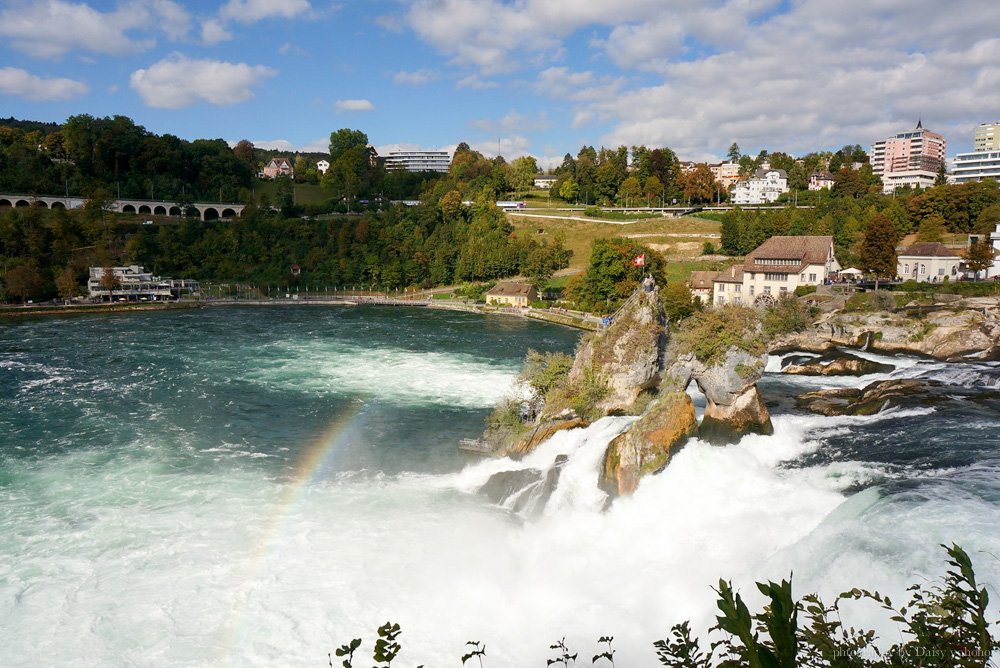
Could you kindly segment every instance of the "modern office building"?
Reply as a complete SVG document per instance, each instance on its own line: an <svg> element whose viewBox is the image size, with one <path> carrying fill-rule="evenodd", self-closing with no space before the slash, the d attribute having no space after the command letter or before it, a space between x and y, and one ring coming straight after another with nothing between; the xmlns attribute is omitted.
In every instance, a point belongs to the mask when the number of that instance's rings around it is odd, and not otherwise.
<svg viewBox="0 0 1000 668"><path fill-rule="evenodd" d="M974 151L995 151L1000 150L1000 120L993 123L985 123L978 125L974 132L974 140L973 147Z"/></svg>
<svg viewBox="0 0 1000 668"><path fill-rule="evenodd" d="M108 267L89 267L88 296L93 301L166 301L176 299L183 294L194 294L200 291L199 282L188 279L174 279L156 276L149 272L145 272L141 265Z"/></svg>
<svg viewBox="0 0 1000 668"><path fill-rule="evenodd" d="M918 121L917 126L912 130L901 132L892 137L877 141L872 144L870 154L873 172L882 178L884 193L890 193L899 187L932 186L945 159L946 153L946 140L940 135L922 128L922 122Z"/></svg>
<svg viewBox="0 0 1000 668"><path fill-rule="evenodd" d="M385 157L386 171L403 171L414 172L429 171L445 173L449 171L451 156L448 151L397 151L388 153Z"/></svg>

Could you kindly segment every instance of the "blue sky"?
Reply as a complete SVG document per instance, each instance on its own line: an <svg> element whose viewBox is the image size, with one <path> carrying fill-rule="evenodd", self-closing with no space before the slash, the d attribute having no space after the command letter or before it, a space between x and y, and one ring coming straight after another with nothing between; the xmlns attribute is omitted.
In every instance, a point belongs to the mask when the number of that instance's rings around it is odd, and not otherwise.
<svg viewBox="0 0 1000 668"><path fill-rule="evenodd" d="M670 146L684 159L710 159L723 156L733 140L748 154L764 149L795 154L871 141L913 126L920 115L926 127L947 136L950 154L970 149L973 126L1000 118L1000 40L995 32L995 0L952 0L945 11L939 0L370 0L218 0L210 3L187 0L0 0L0 115L58 122L73 114L126 115L153 132L196 138L249 139L259 146L322 151L331 131L344 127L362 129L376 147L450 148L462 140L492 156L499 149L508 159L530 153L549 166L585 144Z"/></svg>

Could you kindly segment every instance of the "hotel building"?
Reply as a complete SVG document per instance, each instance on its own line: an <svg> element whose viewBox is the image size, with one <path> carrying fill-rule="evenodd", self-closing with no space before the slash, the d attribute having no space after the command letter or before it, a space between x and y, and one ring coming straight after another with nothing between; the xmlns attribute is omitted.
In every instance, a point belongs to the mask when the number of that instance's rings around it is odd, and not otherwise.
<svg viewBox="0 0 1000 668"><path fill-rule="evenodd" d="M946 152L946 141L941 135L925 130L919 120L915 129L901 132L892 137L877 141L872 144L870 153L873 172L883 179L883 193L890 194L900 187L928 187L933 185L939 170L944 163Z"/></svg>

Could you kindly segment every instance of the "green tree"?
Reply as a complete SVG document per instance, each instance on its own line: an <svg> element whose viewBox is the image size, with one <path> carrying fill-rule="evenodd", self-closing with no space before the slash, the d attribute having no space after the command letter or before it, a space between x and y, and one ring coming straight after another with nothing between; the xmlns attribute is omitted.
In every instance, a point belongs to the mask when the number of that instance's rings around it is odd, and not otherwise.
<svg viewBox="0 0 1000 668"><path fill-rule="evenodd" d="M647 200L647 205L649 205L650 200L659 201L662 206L663 202L663 198L665 189L663 184L655 174L651 174L645 181L643 185L643 190Z"/></svg>
<svg viewBox="0 0 1000 668"><path fill-rule="evenodd" d="M55 279L56 288L59 295L63 300L68 300L79 295L81 291L79 283L77 279L77 273L73 266L67 265Z"/></svg>
<svg viewBox="0 0 1000 668"><path fill-rule="evenodd" d="M579 188L575 180L572 176L567 176L559 190L559 196L564 200L568 202L576 202L579 195Z"/></svg>
<svg viewBox="0 0 1000 668"><path fill-rule="evenodd" d="M942 242L947 231L944 217L937 214L933 214L924 218L919 227L917 235L917 241L924 242Z"/></svg>
<svg viewBox="0 0 1000 668"><path fill-rule="evenodd" d="M895 227L889 218L881 214L877 214L868 221L864 234L859 255L860 268L865 271L875 273L877 277L887 278L895 276L897 267L896 246L897 240Z"/></svg>
<svg viewBox="0 0 1000 668"><path fill-rule="evenodd" d="M510 166L510 173L511 183L517 193L524 193L531 189L533 185L535 176L539 171L537 163L534 157L530 156L523 156L515 159Z"/></svg>
<svg viewBox="0 0 1000 668"><path fill-rule="evenodd" d="M677 322L691 315L696 309L691 291L688 285L680 281L671 281L659 291L666 315L672 322Z"/></svg>
<svg viewBox="0 0 1000 668"><path fill-rule="evenodd" d="M617 200L620 205L629 206L636 206L638 200L642 195L642 190L640 182L638 178L634 176L629 176L622 181L617 193Z"/></svg>
<svg viewBox="0 0 1000 668"><path fill-rule="evenodd" d="M995 249L988 238L983 238L976 243L972 244L969 248L966 259L966 263L969 269L973 270L976 279L978 280L980 271L986 270L992 266L997 254Z"/></svg>
<svg viewBox="0 0 1000 668"><path fill-rule="evenodd" d="M737 143L734 141L730 146L727 153L727 158L730 163L734 163L739 162L741 156L740 149Z"/></svg>
<svg viewBox="0 0 1000 668"><path fill-rule="evenodd" d="M23 302L41 296L44 289L44 280L34 262L17 266L7 272L5 278L8 294L15 297L19 297Z"/></svg>

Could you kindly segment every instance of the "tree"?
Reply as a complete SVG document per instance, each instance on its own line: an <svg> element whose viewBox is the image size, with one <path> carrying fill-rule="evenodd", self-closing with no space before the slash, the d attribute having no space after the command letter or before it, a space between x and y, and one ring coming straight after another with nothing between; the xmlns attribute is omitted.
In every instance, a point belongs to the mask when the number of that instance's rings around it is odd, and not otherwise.
<svg viewBox="0 0 1000 668"><path fill-rule="evenodd" d="M659 178L655 175L650 175L646 180L643 187L644 193L647 199L647 206L649 203L649 199L653 199L660 198L661 204L662 205L662 199L664 195L664 187Z"/></svg>
<svg viewBox="0 0 1000 668"><path fill-rule="evenodd" d="M993 262L997 255L997 251L992 245L988 237L985 237L976 243L971 245L968 251L966 259L966 264L969 269L973 270L975 277L978 281L980 271L986 270L993 266Z"/></svg>
<svg viewBox="0 0 1000 668"><path fill-rule="evenodd" d="M866 227L859 256L860 268L865 271L875 273L877 277L889 278L895 276L897 267L897 260L895 247L897 242L895 226L889 218L881 214L876 214L869 221Z"/></svg>
<svg viewBox="0 0 1000 668"><path fill-rule="evenodd" d="M80 294L80 286L77 280L76 271L71 265L67 265L57 277L55 281L56 287L59 295L63 300L68 300Z"/></svg>
<svg viewBox="0 0 1000 668"><path fill-rule="evenodd" d="M630 176L622 181L617 193L617 200L620 205L631 206L635 206L637 199L641 197L642 193L641 185L638 178L634 176Z"/></svg>
<svg viewBox="0 0 1000 668"><path fill-rule="evenodd" d="M5 277L7 288L7 293L15 297L20 297L23 302L38 297L44 289L44 281L38 269L33 263L20 265L8 271Z"/></svg>
<svg viewBox="0 0 1000 668"><path fill-rule="evenodd" d="M256 150L254 144L248 140L242 138L233 148L233 153L235 157L253 171L256 171L257 160L256 155Z"/></svg>
<svg viewBox="0 0 1000 668"><path fill-rule="evenodd" d="M728 162L735 163L739 161L741 156L740 150L738 144L734 141L729 148L727 154Z"/></svg>
<svg viewBox="0 0 1000 668"><path fill-rule="evenodd" d="M535 176L538 172L538 166L534 157L530 156L517 157L511 164L510 169L510 177L515 191L522 192L528 191L533 185Z"/></svg>
<svg viewBox="0 0 1000 668"><path fill-rule="evenodd" d="M946 185L948 183L946 170L944 162L942 161L939 166L934 183L935 187L936 186Z"/></svg>
<svg viewBox="0 0 1000 668"><path fill-rule="evenodd" d="M684 185L683 194L685 198L692 202L710 202L715 198L717 190L717 185L713 174L707 164L702 163L698 165L684 176Z"/></svg>
<svg viewBox="0 0 1000 668"><path fill-rule="evenodd" d="M691 315L696 309L691 291L688 285L681 281L670 281L660 292L661 298L665 312L669 320L677 322Z"/></svg>
<svg viewBox="0 0 1000 668"><path fill-rule="evenodd" d="M579 195L579 188L575 179L571 176L567 176L559 190L559 196L564 200L568 202L575 202Z"/></svg>
<svg viewBox="0 0 1000 668"><path fill-rule="evenodd" d="M114 272L112 267L104 267L99 283L100 287L108 292L108 302L114 302L114 292L117 287L120 287L120 281L118 277Z"/></svg>
<svg viewBox="0 0 1000 668"><path fill-rule="evenodd" d="M936 214L928 215L919 225L917 237L917 241L922 242L942 242L947 229L944 218L940 215Z"/></svg>

